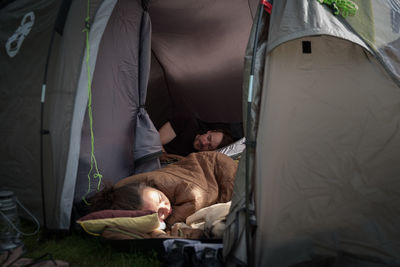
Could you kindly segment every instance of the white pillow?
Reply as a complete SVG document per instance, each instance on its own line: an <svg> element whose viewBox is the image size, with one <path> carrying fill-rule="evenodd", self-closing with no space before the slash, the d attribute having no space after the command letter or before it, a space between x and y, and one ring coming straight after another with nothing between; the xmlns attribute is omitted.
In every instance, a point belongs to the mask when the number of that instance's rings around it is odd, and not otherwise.
<svg viewBox="0 0 400 267"><path fill-rule="evenodd" d="M235 159L239 157L244 150L246 146L245 143L245 137L244 137L240 139L231 144L216 150L230 157Z"/></svg>

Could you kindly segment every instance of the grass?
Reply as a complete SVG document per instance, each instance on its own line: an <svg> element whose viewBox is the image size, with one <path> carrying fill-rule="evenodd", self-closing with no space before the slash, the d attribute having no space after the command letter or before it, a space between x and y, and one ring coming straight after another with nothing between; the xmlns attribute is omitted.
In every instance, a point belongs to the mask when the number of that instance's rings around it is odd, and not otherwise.
<svg viewBox="0 0 400 267"><path fill-rule="evenodd" d="M31 236L23 236L23 242L27 252L23 257L35 259L47 254L51 255L53 259L62 260L67 262L72 266L77 266L81 267L90 266L97 266L101 267L112 266L162 266L156 251L152 249L147 249L144 251L143 247L139 247L135 246L135 242L117 241L111 242L99 237L91 236L81 231L75 231L66 233L62 233L47 235L45 236L41 230L38 235ZM34 226L27 222L22 222L22 227L24 232L34 231Z"/></svg>

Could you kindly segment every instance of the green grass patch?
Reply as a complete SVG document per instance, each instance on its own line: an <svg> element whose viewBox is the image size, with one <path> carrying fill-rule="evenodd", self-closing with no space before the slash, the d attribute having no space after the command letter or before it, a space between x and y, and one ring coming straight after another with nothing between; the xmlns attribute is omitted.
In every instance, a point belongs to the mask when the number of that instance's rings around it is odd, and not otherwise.
<svg viewBox="0 0 400 267"><path fill-rule="evenodd" d="M100 237L91 236L81 231L73 231L66 233L53 234L45 236L41 230L37 235L31 236L23 236L24 245L27 252L23 257L32 258L38 258L47 254L51 255L53 259L62 260L67 262L72 266L95 266L103 267L110 266L161 266L157 253L153 250L149 250L144 252L131 247L125 249L115 246L111 243ZM22 227L24 232L34 231L34 227L27 222L23 222Z"/></svg>

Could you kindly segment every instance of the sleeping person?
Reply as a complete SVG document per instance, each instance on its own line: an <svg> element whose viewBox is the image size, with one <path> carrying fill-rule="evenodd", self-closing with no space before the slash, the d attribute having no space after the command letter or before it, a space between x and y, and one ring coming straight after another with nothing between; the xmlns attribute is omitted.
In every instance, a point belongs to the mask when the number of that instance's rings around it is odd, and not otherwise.
<svg viewBox="0 0 400 267"><path fill-rule="evenodd" d="M176 222L185 222L186 218L200 209L214 204L227 202L231 200L235 176L237 168L237 162L222 153L210 151L206 152L193 153L176 163L168 165L164 168L150 172L138 174L124 178L112 186L108 185L91 199L91 210L94 211L107 209L122 210L150 210L158 213L160 222L165 221L168 229Z"/></svg>
<svg viewBox="0 0 400 267"><path fill-rule="evenodd" d="M212 151L230 144L233 142L232 135L228 129L205 129L205 125L199 120L193 116L188 112L179 112L175 111L171 119L164 124L158 131L159 131L161 143L163 146L163 150L170 154L174 154L182 156L186 156L192 152L203 151Z"/></svg>

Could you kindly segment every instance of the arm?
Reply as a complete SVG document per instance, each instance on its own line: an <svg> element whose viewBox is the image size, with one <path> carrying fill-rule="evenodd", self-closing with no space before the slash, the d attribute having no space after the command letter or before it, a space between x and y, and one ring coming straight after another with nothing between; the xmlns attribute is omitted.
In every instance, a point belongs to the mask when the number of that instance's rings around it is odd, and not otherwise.
<svg viewBox="0 0 400 267"><path fill-rule="evenodd" d="M161 144L164 145L172 141L176 136L176 134L169 121L168 120L159 130Z"/></svg>

